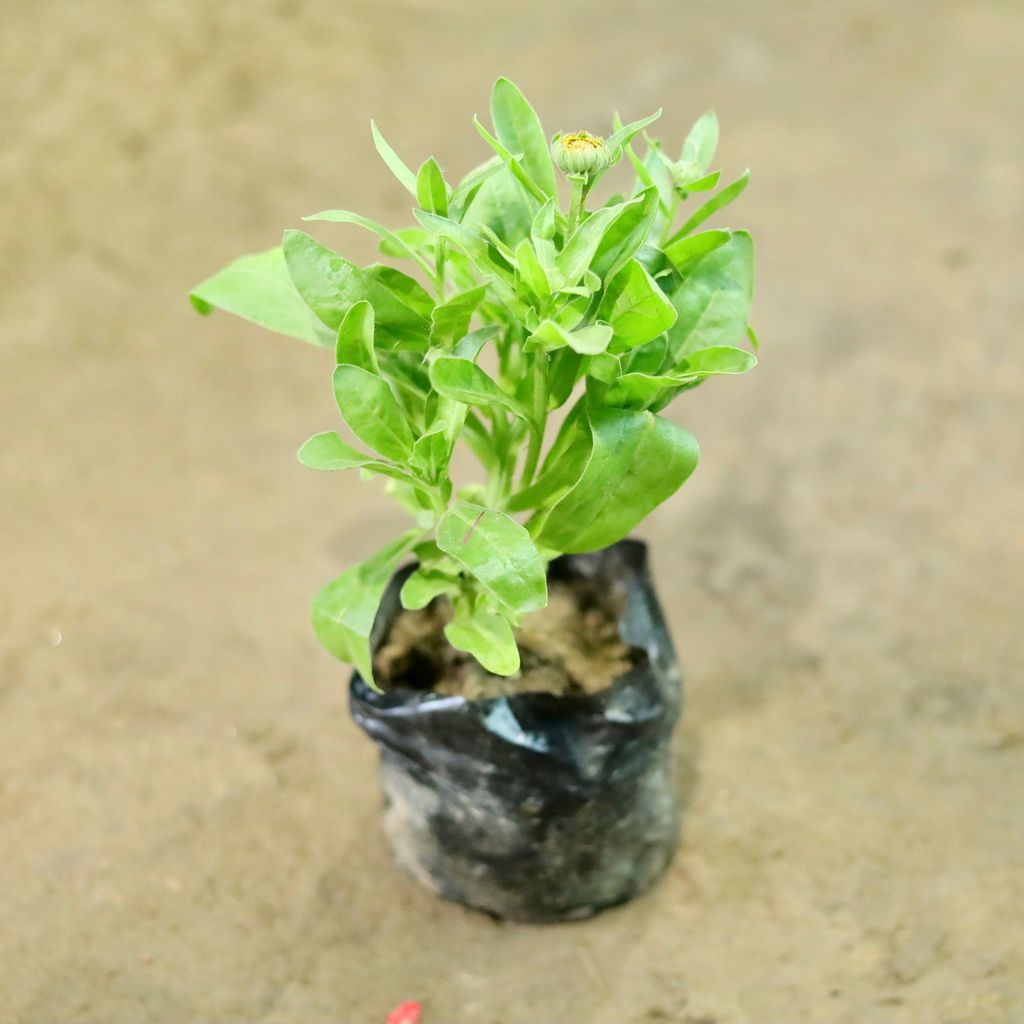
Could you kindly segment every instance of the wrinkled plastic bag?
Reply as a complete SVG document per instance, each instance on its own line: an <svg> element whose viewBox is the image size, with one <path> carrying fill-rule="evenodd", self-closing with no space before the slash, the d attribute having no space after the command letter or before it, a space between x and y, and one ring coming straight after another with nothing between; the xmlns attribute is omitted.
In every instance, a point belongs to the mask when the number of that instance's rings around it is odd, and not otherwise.
<svg viewBox="0 0 1024 1024"><path fill-rule="evenodd" d="M598 694L559 696L538 692L475 700L398 687L376 692L355 672L350 684L350 709L354 719L379 745L386 829L399 866L442 896L512 920L549 921L581 918L631 898L650 885L667 866L677 842L678 820L670 760L671 735L681 709L681 679L677 660L648 571L646 545L629 539L598 552L558 557L549 567L549 581L585 578L618 600L620 636L637 651L637 664ZM402 610L398 593L414 566L406 566L388 584L370 641L376 651Z"/></svg>

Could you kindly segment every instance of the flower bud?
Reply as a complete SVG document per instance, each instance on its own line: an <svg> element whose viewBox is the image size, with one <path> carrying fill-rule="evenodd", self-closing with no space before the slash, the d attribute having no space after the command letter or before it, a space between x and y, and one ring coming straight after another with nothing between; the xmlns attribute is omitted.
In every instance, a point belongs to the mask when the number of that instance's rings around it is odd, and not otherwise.
<svg viewBox="0 0 1024 1024"><path fill-rule="evenodd" d="M562 172L571 175L597 174L608 168L611 162L611 154L603 138L581 131L565 135L558 134L552 143L551 154L556 165Z"/></svg>

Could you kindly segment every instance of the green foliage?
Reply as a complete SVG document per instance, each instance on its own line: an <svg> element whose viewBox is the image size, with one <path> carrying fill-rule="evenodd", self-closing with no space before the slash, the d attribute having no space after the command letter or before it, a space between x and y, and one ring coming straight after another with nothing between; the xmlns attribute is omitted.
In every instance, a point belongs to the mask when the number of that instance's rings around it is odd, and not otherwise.
<svg viewBox="0 0 1024 1024"><path fill-rule="evenodd" d="M359 469L364 479L380 477L416 522L413 529L324 588L313 602L314 628L327 649L372 680L368 641L383 589L399 563L413 555L419 564L400 591L404 607L416 610L439 598L451 603L447 640L499 675L520 669L514 631L522 615L546 606L546 562L558 553L591 551L621 539L683 484L698 464L697 441L661 413L674 398L712 376L744 373L756 363L757 338L748 322L753 280L753 247L748 233L720 227L696 230L742 194L748 173L716 192L721 172L713 167L720 129L713 111L698 118L674 160L645 131L659 114L622 125L616 117L606 140L584 133L548 138L534 109L513 82L499 78L491 99L491 127L474 122L491 156L455 183L433 155L408 165L372 123L373 141L385 165L413 199L413 226L393 229L347 210L326 210L305 220L355 226L376 235L384 261L360 267L302 231L286 231L281 247L240 258L195 288L191 300L201 313L216 307L335 352L333 387L340 414L359 448L332 430L314 435L298 451L302 464L320 470ZM636 172L632 190L601 205L591 195L608 168L624 159ZM453 450L462 440L482 466L482 480L457 487L451 476ZM602 158L573 164L563 152L574 139L587 138ZM561 188L552 152L566 171ZM556 431L551 413L564 408Z"/></svg>

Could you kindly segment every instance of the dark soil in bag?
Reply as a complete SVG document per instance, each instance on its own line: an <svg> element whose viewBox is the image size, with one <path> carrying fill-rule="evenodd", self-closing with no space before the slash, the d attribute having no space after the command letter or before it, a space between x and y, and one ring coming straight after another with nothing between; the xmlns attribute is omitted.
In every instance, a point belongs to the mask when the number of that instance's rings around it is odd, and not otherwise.
<svg viewBox="0 0 1024 1024"><path fill-rule="evenodd" d="M443 641L444 608L437 604L423 614L402 610L398 594L413 565L399 571L387 587L372 637L380 694L354 672L349 692L352 717L380 746L385 825L398 865L441 895L511 920L550 921L577 919L633 897L652 883L668 865L679 831L670 760L671 734L681 708L680 670L647 569L646 545L628 539L599 552L559 557L548 567L552 604L519 631L524 671L511 679L491 676Z"/></svg>

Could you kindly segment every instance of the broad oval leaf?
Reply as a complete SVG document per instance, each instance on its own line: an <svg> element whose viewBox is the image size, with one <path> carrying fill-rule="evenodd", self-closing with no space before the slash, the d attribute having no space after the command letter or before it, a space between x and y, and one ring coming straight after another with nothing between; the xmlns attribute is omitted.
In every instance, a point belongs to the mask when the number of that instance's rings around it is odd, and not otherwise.
<svg viewBox="0 0 1024 1024"><path fill-rule="evenodd" d="M677 376L668 375L648 374L640 372L627 372L614 380L602 397L602 402L607 405L616 407L643 410L654 404L658 399L671 390L679 387L682 382Z"/></svg>
<svg viewBox="0 0 1024 1024"><path fill-rule="evenodd" d="M309 468L324 471L334 471L355 468L366 469L372 473L384 476L422 489L424 485L414 475L404 468L364 454L349 445L334 431L326 431L313 436L302 445L297 453L298 461Z"/></svg>
<svg viewBox="0 0 1024 1024"><path fill-rule="evenodd" d="M483 370L470 360L451 356L443 356L436 359L430 366L430 379L433 386L444 397L467 404L488 408L504 408L524 419L529 419L529 414L517 400L508 394Z"/></svg>
<svg viewBox="0 0 1024 1024"><path fill-rule="evenodd" d="M566 286L576 285L590 267L605 232L609 226L623 211L630 204L624 203L616 206L605 207L594 212L580 225L566 243L556 260L557 268L562 275Z"/></svg>
<svg viewBox="0 0 1024 1024"><path fill-rule="evenodd" d="M515 251L515 258L518 264L521 277L529 291L543 301L549 298L551 294L551 286L546 271L539 260L533 245L529 239L524 239L517 247Z"/></svg>
<svg viewBox="0 0 1024 1024"><path fill-rule="evenodd" d="M364 562L349 569L322 589L312 602L312 619L315 632L323 646L337 658L354 666L368 684L375 687L369 645L369 639L382 595L390 577L403 557L410 552L422 535L418 531L410 531Z"/></svg>
<svg viewBox="0 0 1024 1024"><path fill-rule="evenodd" d="M462 224L468 227L486 224L508 245L513 246L528 235L535 211L531 206L523 189L507 165L502 164L495 172L488 175L466 207L462 217Z"/></svg>
<svg viewBox="0 0 1024 1024"><path fill-rule="evenodd" d="M459 581L448 574L436 569L428 569L420 566L406 580L400 591L400 599L403 607L410 610L422 609L438 596L456 594L459 590Z"/></svg>
<svg viewBox="0 0 1024 1024"><path fill-rule="evenodd" d="M618 541L680 487L695 469L699 456L698 445L690 433L669 421L650 412L602 407L592 403L587 412L592 437L590 458L578 482L553 508L537 536L538 542L561 552L572 553L595 550Z"/></svg>
<svg viewBox="0 0 1024 1024"><path fill-rule="evenodd" d="M732 233L728 241L691 262L684 278L670 298L678 314L676 322L668 332L673 364L698 349L741 342L745 337L753 287L753 247L749 233L738 231Z"/></svg>
<svg viewBox="0 0 1024 1024"><path fill-rule="evenodd" d="M728 242L732 236L732 232L726 229L715 229L682 238L666 247L663 254L679 272L686 273L692 263L708 253Z"/></svg>
<svg viewBox="0 0 1024 1024"><path fill-rule="evenodd" d="M546 320L540 323L532 337L541 343L545 349L550 350L566 347L581 355L596 355L606 350L613 336L612 327L605 323L597 323L569 331L554 321Z"/></svg>
<svg viewBox="0 0 1024 1024"><path fill-rule="evenodd" d="M706 171L714 158L719 138L719 124L715 110L709 110L697 119L684 141L681 157L681 161L686 168L701 174Z"/></svg>
<svg viewBox="0 0 1024 1024"><path fill-rule="evenodd" d="M462 565L499 604L515 615L545 607L547 601L546 576L544 566L533 540L525 528L503 512L460 501L446 511L438 523L436 540L439 548Z"/></svg>
<svg viewBox="0 0 1024 1024"><path fill-rule="evenodd" d="M342 416L354 434L366 444L389 459L400 463L408 461L412 454L414 441L412 431L398 402L387 383L381 378L357 366L340 365L335 368L333 381L336 400Z"/></svg>
<svg viewBox="0 0 1024 1024"><path fill-rule="evenodd" d="M469 325L476 310L486 296L487 284L482 285L457 293L435 307L431 316L430 344L447 351L468 334Z"/></svg>
<svg viewBox="0 0 1024 1024"><path fill-rule="evenodd" d="M598 311L598 318L611 324L614 334L614 352L640 346L654 339L669 329L677 318L676 310L642 265L635 259L631 259L607 286Z"/></svg>
<svg viewBox="0 0 1024 1024"><path fill-rule="evenodd" d="M336 348L336 363L358 366L374 374L380 374L374 347L374 314L372 305L365 299L350 307L339 327Z"/></svg>
<svg viewBox="0 0 1024 1024"><path fill-rule="evenodd" d="M440 167L434 157L430 157L423 163L418 172L416 181L417 189L417 199L421 208L441 216L448 216L448 200L449 190Z"/></svg>
<svg viewBox="0 0 1024 1024"><path fill-rule="evenodd" d="M591 270L606 281L613 277L633 256L647 238L657 210L658 196L656 189L648 187L633 200L625 204L619 214L612 222L604 233L590 266Z"/></svg>
<svg viewBox="0 0 1024 1024"><path fill-rule="evenodd" d="M478 118L474 117L473 123L481 137L493 148L499 157L503 160L515 179L522 187L527 195L536 202L541 204L547 201L548 196L536 183L523 166L519 156L513 153L497 138L485 128Z"/></svg>
<svg viewBox="0 0 1024 1024"><path fill-rule="evenodd" d="M506 617L496 612L476 609L473 613L458 613L445 627L445 635L452 646L473 656L488 672L503 676L513 675L520 670L520 656L511 625Z"/></svg>
<svg viewBox="0 0 1024 1024"><path fill-rule="evenodd" d="M193 289L190 298L197 311L205 315L215 307L282 334L321 346L331 345L331 335L313 314L298 292L289 275L282 248L278 246L266 251L240 257Z"/></svg>
<svg viewBox="0 0 1024 1024"><path fill-rule="evenodd" d="M378 342L426 346L429 329L429 314L433 304L430 297L418 283L392 268L375 265L363 270L303 232L292 230L285 233L283 251L292 282L304 301L322 322L335 332L352 305L365 299L374 307Z"/></svg>
<svg viewBox="0 0 1024 1024"><path fill-rule="evenodd" d="M700 349L689 354L673 371L677 374L685 376L695 375L706 376L722 374L741 374L747 372L757 364L757 356L746 350L731 346L718 346Z"/></svg>
<svg viewBox="0 0 1024 1024"><path fill-rule="evenodd" d="M522 154L521 163L526 172L543 193L552 197L556 194L555 176L548 143L539 118L534 109L516 85L508 79L502 77L496 81L492 95L491 112L496 134L501 143L513 154Z"/></svg>

